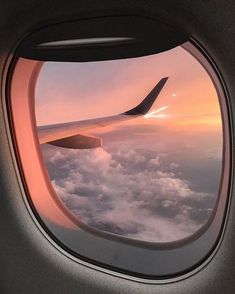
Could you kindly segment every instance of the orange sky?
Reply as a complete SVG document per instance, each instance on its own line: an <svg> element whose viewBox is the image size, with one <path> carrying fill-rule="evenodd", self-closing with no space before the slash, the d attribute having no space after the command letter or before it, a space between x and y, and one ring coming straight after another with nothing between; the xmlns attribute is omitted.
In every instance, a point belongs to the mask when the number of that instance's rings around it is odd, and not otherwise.
<svg viewBox="0 0 235 294"><path fill-rule="evenodd" d="M188 127L197 126L220 128L221 122L219 105L215 89L207 73L197 60L182 48L178 47L169 51L159 54L146 57L124 60L83 63L45 63L39 76L36 91L36 110L37 124L39 125L79 120L116 114L126 111L138 104L162 77L169 76L169 79L150 112L166 106L168 107L158 114L168 115L163 118L142 118L123 123L126 124L135 124L142 123L150 125L154 124L172 126Z"/></svg>

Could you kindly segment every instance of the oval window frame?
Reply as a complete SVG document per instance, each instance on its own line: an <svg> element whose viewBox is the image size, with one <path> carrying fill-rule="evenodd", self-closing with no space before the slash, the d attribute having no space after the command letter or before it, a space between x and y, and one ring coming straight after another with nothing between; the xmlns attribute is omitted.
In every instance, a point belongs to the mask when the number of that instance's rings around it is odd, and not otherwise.
<svg viewBox="0 0 235 294"><path fill-rule="evenodd" d="M80 255L69 248L64 243L51 233L50 227L51 223L39 216L35 206L35 202L29 199L36 193L43 193L34 189L35 180L29 183L29 179L32 175L31 160L26 158L27 150L31 146L34 151L33 159L36 159L37 163L38 172L40 172L41 183L45 193L46 189L51 196L54 192L45 172L45 168L40 154L36 132L35 116L33 116L34 105L32 105L35 83L41 66L41 62L30 61L23 59L15 60L13 64L10 79L10 97L8 97L7 105L10 122L14 129L12 132L17 159L22 181L26 192L24 201L30 205L27 205L32 216L36 214L37 220L42 230L55 245L54 240L64 249L63 252L80 262L84 260L97 265L101 265L100 269L106 268L117 272L128 274L127 278L136 277L143 278L145 283L147 281L159 281L163 279L166 283L172 277L179 277L186 272L198 265L203 263L208 256L212 253L217 245L222 232L229 192L229 185L231 170L232 155L231 154L231 139L228 100L224 85L217 69L206 53L192 40L182 46L199 61L209 74L217 91L220 103L223 123L223 170L221 180L220 195L217 201L217 207L214 211L214 215L210 219L205 226L190 237L175 242L156 244L148 244L147 249L161 252L157 260L160 264L157 268L161 268L161 263L169 265L170 270L165 270L165 273L145 274L116 267L112 263L115 254L110 257L110 262L101 262L94 258L86 257ZM206 252L202 253L200 258L191 255L190 263L179 270L171 269L172 258L170 253L167 258L162 256L162 252L177 249L183 249L186 243L190 245L189 252L196 252L191 244L201 238L205 244L205 239L209 238L211 242L209 248ZM123 237L112 236L111 239L109 233L94 232L92 228L92 233L105 240L110 239L111 244L118 241L120 246L127 241L123 241ZM66 222L68 226L74 225L74 219L65 212ZM133 243L128 239L131 246L141 248L146 247L146 241L144 245ZM213 231L212 226L213 223L217 223L217 230L213 234L207 231ZM21 108L27 110L25 120L19 110ZM186 253L184 248L180 257L177 252L179 262ZM61 210L61 206L57 201L56 208ZM23 102L20 98L19 92L25 98ZM28 131L23 134L21 126ZM142 264L139 268L147 261L144 257ZM89 228L86 228L89 234L91 232ZM55 202L55 196L51 197ZM57 213L63 218L60 212ZM201 247L197 243L196 247Z"/></svg>

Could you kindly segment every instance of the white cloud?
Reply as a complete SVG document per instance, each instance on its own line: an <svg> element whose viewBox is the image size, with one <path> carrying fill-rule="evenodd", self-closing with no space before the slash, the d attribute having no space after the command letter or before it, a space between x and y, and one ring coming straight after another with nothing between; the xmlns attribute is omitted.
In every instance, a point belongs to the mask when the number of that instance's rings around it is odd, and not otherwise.
<svg viewBox="0 0 235 294"><path fill-rule="evenodd" d="M151 165L156 166L160 166L160 158L161 157L157 156L156 157L150 160L149 163Z"/></svg>
<svg viewBox="0 0 235 294"><path fill-rule="evenodd" d="M55 190L65 204L76 216L89 225L101 230L107 231L132 238L150 241L171 241L183 238L195 232L206 220L210 211L211 207L204 208L200 206L200 201L213 199L213 194L193 191L188 181L176 175L174 171L179 165L173 162L166 163L166 155L156 154L145 155L143 150L127 150L121 148L112 152L108 152L101 148L90 150L69 150L50 147L55 150L54 155L44 153L47 162L50 162L49 173L53 174L52 184Z"/></svg>

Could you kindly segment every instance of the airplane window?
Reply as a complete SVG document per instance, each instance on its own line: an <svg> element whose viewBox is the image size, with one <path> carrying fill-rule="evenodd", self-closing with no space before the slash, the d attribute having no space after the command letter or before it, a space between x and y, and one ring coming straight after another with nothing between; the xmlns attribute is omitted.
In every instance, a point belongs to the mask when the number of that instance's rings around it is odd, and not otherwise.
<svg viewBox="0 0 235 294"><path fill-rule="evenodd" d="M132 239L150 242L170 242L185 238L195 233L208 222L215 207L219 191L222 165L222 148L223 142L221 113L217 93L208 73L196 59L180 46L163 53L137 58L119 60L81 63L69 63L47 62L43 64L36 85L35 107L37 122L37 128L42 155L53 187L59 198L72 215L85 225L97 230Z"/></svg>
<svg viewBox="0 0 235 294"><path fill-rule="evenodd" d="M76 55L68 37L54 39L54 28L48 37L44 38L45 33L39 33L24 44L12 71L9 110L14 128L14 143L25 200L29 212L46 238L64 254L88 266L128 278L162 281L172 277L176 278L207 263L216 251L222 233L229 192L230 166L230 136L226 94L214 65L193 42L181 40L180 47L167 41L153 53L152 47L143 54L140 43L122 44L121 51L115 49L115 58L110 45L101 45L96 52L96 58L92 55L94 43L87 56L83 43L77 50L80 55ZM125 46L137 46L133 58ZM96 42L101 37L110 38L116 35L92 37ZM119 34L116 38L133 38L128 35ZM84 33L81 40L88 40L90 36ZM54 46L38 46L49 43ZM63 48L57 46L61 40ZM32 46L32 50L27 51L28 46ZM72 40L79 39L76 34Z"/></svg>

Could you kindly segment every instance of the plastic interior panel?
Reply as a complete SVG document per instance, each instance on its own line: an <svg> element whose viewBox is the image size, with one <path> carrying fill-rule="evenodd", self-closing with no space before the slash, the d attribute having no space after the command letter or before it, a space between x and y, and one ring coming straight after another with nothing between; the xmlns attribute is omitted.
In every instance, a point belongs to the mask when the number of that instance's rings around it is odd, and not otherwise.
<svg viewBox="0 0 235 294"><path fill-rule="evenodd" d="M234 245L235 241L235 204L234 197L231 197L230 207L222 242L210 262L198 272L184 280L163 285L149 284L132 281L93 269L84 264L79 264L61 253L58 249L49 242L30 215L24 200L24 194L22 186L18 180L19 174L14 165L15 160L10 137L10 129L7 123L6 110L4 105L6 89L6 71L9 61L9 54L19 41L33 29L46 23L50 23L52 19L66 19L84 15L123 14L132 12L139 15L146 15L160 18L167 22L173 23L187 31L208 51L211 57L216 63L226 84L226 88L230 98L235 96L234 74L235 28L234 22L235 2L229 0L225 3L218 0L211 2L181 1L173 2L169 0L161 1L128 1L119 2L111 0L95 2L91 1L70 1L69 6L66 1L52 1L40 0L23 1L1 1L0 18L0 70L2 85L2 106L0 110L0 136L1 140L0 161L0 191L1 195L0 216L0 228L2 236L0 259L3 268L0 287L2 293L160 293L164 294L171 293L220 293L233 294L235 286L235 269L234 265L235 257ZM229 105L234 120L234 100L230 99Z"/></svg>

